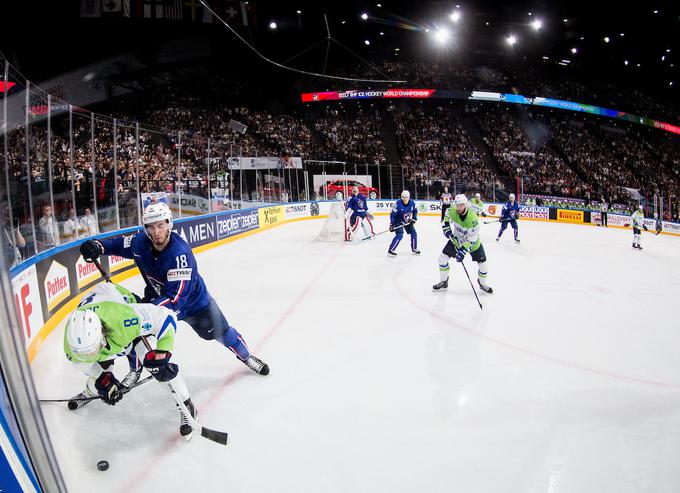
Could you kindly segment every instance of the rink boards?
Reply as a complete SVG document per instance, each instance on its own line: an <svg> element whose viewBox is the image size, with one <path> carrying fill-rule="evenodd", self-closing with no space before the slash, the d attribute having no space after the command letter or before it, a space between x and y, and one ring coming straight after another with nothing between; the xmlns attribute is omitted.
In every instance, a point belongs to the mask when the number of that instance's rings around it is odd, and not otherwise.
<svg viewBox="0 0 680 493"><path fill-rule="evenodd" d="M29 357L32 361L44 340L66 315L76 307L81 294L102 280L94 264L85 262L79 253L79 247L83 240L78 240L43 253L15 267L11 272L14 301ZM174 224L174 231L187 241L195 252L207 250L237 239L293 221L305 220L326 217L333 201L288 204L229 211L176 220ZM550 221L588 225L599 225L600 213L580 210L569 210L538 206L521 206L521 220ZM111 273L114 280L119 281L137 275L138 271L131 260L115 257L102 257L102 266ZM369 200L368 210L377 215L388 215L396 201L390 200ZM439 216L441 212L440 202L416 200L420 214L428 216ZM629 227L629 216L611 213L607 216L609 226L619 228ZM483 207L490 218L497 217L503 204L489 203ZM664 234L680 235L680 224L664 221ZM140 228L129 228L116 232L99 235L94 238L104 238L122 234L133 234ZM654 220L645 219L649 230L654 230Z"/></svg>

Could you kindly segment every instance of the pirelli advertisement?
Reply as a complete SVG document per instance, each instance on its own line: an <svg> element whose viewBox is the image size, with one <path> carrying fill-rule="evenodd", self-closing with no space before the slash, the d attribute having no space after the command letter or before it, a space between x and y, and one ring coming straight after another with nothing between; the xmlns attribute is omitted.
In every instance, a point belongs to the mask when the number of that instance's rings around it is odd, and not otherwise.
<svg viewBox="0 0 680 493"><path fill-rule="evenodd" d="M579 210L573 210L557 209L557 215L556 220L560 222L579 223L584 223L584 212Z"/></svg>

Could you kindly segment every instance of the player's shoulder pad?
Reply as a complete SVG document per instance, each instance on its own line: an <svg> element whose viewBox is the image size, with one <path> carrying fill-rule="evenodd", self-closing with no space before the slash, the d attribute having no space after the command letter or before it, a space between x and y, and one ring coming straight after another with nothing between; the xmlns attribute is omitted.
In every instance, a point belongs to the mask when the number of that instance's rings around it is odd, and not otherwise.
<svg viewBox="0 0 680 493"><path fill-rule="evenodd" d="M173 232L174 237L170 244L166 250L173 257L179 254L184 254L193 258L193 252L189 244L180 236Z"/></svg>

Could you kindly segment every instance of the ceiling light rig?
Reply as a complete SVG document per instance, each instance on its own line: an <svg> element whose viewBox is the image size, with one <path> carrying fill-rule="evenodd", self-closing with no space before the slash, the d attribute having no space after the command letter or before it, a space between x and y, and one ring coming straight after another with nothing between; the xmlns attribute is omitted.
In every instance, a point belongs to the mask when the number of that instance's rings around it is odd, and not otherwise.
<svg viewBox="0 0 680 493"><path fill-rule="evenodd" d="M511 46L514 46L517 42L517 38L513 35L511 33L506 39L506 43Z"/></svg>
<svg viewBox="0 0 680 493"><path fill-rule="evenodd" d="M450 36L450 32L443 28L441 28L436 31L435 30L434 37L435 41L440 45L445 45L448 40Z"/></svg>

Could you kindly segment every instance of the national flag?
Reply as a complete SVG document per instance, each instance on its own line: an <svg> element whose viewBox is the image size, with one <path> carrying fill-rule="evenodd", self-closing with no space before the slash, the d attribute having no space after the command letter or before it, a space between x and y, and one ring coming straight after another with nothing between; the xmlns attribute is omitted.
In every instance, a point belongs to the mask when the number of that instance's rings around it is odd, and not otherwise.
<svg viewBox="0 0 680 493"><path fill-rule="evenodd" d="M144 18L164 18L164 0L144 0Z"/></svg>
<svg viewBox="0 0 680 493"><path fill-rule="evenodd" d="M102 0L102 16L113 17L119 17L123 15L123 0Z"/></svg>
<svg viewBox="0 0 680 493"><path fill-rule="evenodd" d="M81 0L80 9L80 17L92 18L101 17L101 0Z"/></svg>
<svg viewBox="0 0 680 493"><path fill-rule="evenodd" d="M167 19L178 20L182 20L182 4L183 0L168 0L165 5L165 16Z"/></svg>
<svg viewBox="0 0 680 493"><path fill-rule="evenodd" d="M183 19L193 22L203 19L203 5L197 0L184 0L183 5Z"/></svg>

